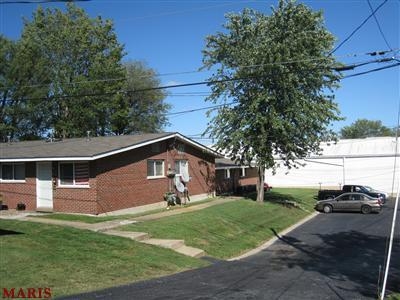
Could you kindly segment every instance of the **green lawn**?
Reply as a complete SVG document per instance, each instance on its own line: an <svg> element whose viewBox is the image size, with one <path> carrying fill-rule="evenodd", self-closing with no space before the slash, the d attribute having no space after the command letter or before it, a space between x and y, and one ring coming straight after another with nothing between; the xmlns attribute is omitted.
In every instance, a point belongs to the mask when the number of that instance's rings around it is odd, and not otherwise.
<svg viewBox="0 0 400 300"><path fill-rule="evenodd" d="M147 232L157 238L184 239L187 245L203 249L211 256L224 259L239 255L260 245L267 240L273 237L275 233L280 231L295 223L311 213L315 201L313 198L317 191L313 189L276 189L266 194L266 203L259 204L249 198L210 207L196 212L192 212L161 219L123 226L123 230L132 231ZM288 207L279 204L285 199L297 203L301 208Z"/></svg>
<svg viewBox="0 0 400 300"><path fill-rule="evenodd" d="M265 194L265 201L272 202L279 202L285 200L287 200L298 203L299 207L310 212L313 212L316 201L315 198L318 194L318 190L314 189L306 188L275 188L270 192ZM256 196L252 197L253 198Z"/></svg>
<svg viewBox="0 0 400 300"><path fill-rule="evenodd" d="M0 220L0 271L1 287L7 288L18 287L51 287L53 297L95 290L174 273L207 265L205 261L184 256L170 250L143 244L130 240L72 228L11 220ZM259 204L249 198L214 206L201 210L130 225L123 228L127 230L150 232L154 237L164 238L184 239L186 244L203 249L210 255L219 258L226 258L236 256L263 243L281 230L301 219L312 211L316 190L290 189L276 189L266 194L267 202ZM295 202L302 208L286 207L280 203L284 200ZM67 220L76 215L67 215ZM108 220L116 217L104 217ZM85 219L93 217L81 216Z"/></svg>
<svg viewBox="0 0 400 300"><path fill-rule="evenodd" d="M94 290L173 273L206 265L204 261L187 257L176 253L170 250L143 244L130 240L77 229L26 222L6 220L0 220L0 271L1 287L9 288L16 287L51 287L53 296L57 296Z"/></svg>
<svg viewBox="0 0 400 300"><path fill-rule="evenodd" d="M394 294L390 295L386 298L389 300L400 300L400 293L396 293Z"/></svg>

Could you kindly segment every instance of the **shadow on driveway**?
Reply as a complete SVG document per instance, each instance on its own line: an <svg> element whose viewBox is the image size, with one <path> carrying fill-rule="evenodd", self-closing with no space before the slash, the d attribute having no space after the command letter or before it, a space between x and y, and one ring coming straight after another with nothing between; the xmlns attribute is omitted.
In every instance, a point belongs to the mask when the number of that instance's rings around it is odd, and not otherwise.
<svg viewBox="0 0 400 300"><path fill-rule="evenodd" d="M271 229L280 241L298 250L302 255L289 256L273 258L271 263L284 261L285 265L289 268L299 267L306 271L316 272L335 281L348 281L353 283L354 288L360 292L363 296L372 297L378 295L378 287L382 286L385 264L385 254L387 251L389 239L384 237L373 235L368 235L358 231L352 231L327 234L313 234L323 241L317 246L311 246L291 236L280 236L272 229ZM400 292L400 238L395 238L393 242L391 261L386 290L388 292Z"/></svg>
<svg viewBox="0 0 400 300"><path fill-rule="evenodd" d="M199 299L217 300L221 299L240 300L244 299L281 300L304 299L310 300L331 299L377 299L378 287L382 286L381 280L385 262L385 250L387 246L387 228L390 228L390 219L391 207L387 207L381 214L364 215L360 214L331 214L318 216L283 237L275 233L279 240L267 248L258 253L240 260L230 261L209 260L212 264L206 267L173 275L83 294L66 297L65 299L142 299L172 299L176 300ZM397 232L392 255L391 266L387 286L387 292L400 292L400 240Z"/></svg>

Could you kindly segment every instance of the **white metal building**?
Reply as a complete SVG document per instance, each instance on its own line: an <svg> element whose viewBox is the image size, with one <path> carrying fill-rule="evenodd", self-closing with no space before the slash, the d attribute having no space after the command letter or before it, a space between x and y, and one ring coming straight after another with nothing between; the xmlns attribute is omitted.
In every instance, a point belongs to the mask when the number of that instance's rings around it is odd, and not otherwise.
<svg viewBox="0 0 400 300"><path fill-rule="evenodd" d="M398 184L399 167L400 161L399 155L400 145L396 147L396 138L392 137L373 137L375 138L355 139L347 139L341 140L336 143L326 143L322 145L323 151L322 155L318 156L311 156L306 159L298 161L306 165L297 169L292 168L288 171L285 167L279 168L274 176L271 172L267 170L266 175L266 182L274 187L298 187L339 188L344 184L357 184L370 186L378 190L382 190L389 193L396 192Z"/></svg>

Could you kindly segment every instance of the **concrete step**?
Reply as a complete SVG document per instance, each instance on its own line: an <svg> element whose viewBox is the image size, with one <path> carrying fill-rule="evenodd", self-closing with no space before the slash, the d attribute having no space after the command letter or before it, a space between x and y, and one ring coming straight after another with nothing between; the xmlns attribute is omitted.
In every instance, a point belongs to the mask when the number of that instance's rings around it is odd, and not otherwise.
<svg viewBox="0 0 400 300"><path fill-rule="evenodd" d="M149 239L141 241L144 243L162 247L167 248L174 250L175 250L183 246L184 246L184 240L177 240L163 239L159 239L151 238Z"/></svg>
<svg viewBox="0 0 400 300"><path fill-rule="evenodd" d="M175 250L175 251L184 255L197 258L204 256L205 256L205 251L201 249L196 248L185 245L176 249Z"/></svg>
<svg viewBox="0 0 400 300"><path fill-rule="evenodd" d="M123 231L113 230L106 230L108 231L103 231L102 233L110 235L118 236L127 238L141 242L150 238L150 236L148 233L138 232Z"/></svg>
<svg viewBox="0 0 400 300"><path fill-rule="evenodd" d="M192 247L187 246L184 244L184 240L180 240L160 239L150 238L150 235L148 233L113 230L106 230L106 231L101 232L105 234L123 237L138 241L144 243L166 248L171 249L181 254L192 257L196 257L196 258L204 256L205 254L204 250Z"/></svg>
<svg viewBox="0 0 400 300"><path fill-rule="evenodd" d="M53 208L45 207L37 207L36 211L39 212L53 212Z"/></svg>

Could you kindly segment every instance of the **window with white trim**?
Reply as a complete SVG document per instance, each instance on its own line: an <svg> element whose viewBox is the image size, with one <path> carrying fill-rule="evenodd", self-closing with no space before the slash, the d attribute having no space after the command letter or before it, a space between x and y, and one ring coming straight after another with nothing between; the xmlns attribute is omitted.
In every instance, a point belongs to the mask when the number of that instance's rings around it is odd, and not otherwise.
<svg viewBox="0 0 400 300"><path fill-rule="evenodd" d="M2 181L25 181L25 164L23 163L3 163L1 164L0 173L1 177L0 177Z"/></svg>
<svg viewBox="0 0 400 300"><path fill-rule="evenodd" d="M230 169L225 169L224 172L225 170L224 175L225 175L224 178L226 179L230 179L231 178Z"/></svg>
<svg viewBox="0 0 400 300"><path fill-rule="evenodd" d="M190 180L189 169L189 165L188 160L175 160L175 172L176 176L180 176L184 182L189 182Z"/></svg>
<svg viewBox="0 0 400 300"><path fill-rule="evenodd" d="M186 160L175 160L175 174L180 175L185 174L189 174L188 163L188 161Z"/></svg>
<svg viewBox="0 0 400 300"><path fill-rule="evenodd" d="M59 165L59 186L89 186L89 162L60 162Z"/></svg>
<svg viewBox="0 0 400 300"><path fill-rule="evenodd" d="M164 160L148 160L147 163L147 177L163 177L164 175Z"/></svg>

